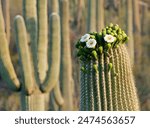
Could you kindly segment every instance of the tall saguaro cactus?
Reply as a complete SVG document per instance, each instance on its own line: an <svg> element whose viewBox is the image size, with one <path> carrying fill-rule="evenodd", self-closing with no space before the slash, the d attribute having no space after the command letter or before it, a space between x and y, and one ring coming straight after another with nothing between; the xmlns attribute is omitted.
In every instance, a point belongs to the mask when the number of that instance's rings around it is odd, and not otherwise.
<svg viewBox="0 0 150 128"><path fill-rule="evenodd" d="M5 26L7 37L8 42L10 42L10 4L9 0L4 0L2 1L3 9L3 13L5 22Z"/></svg>
<svg viewBox="0 0 150 128"><path fill-rule="evenodd" d="M50 38L48 44L48 32L47 27L48 29L47 20L47 0L23 0L23 6L24 6L23 10L24 18L21 16L16 16L14 21L17 46L19 54L21 64L22 74L22 80L19 82L15 72L11 61L10 56L5 30L3 17L1 7L1 0L0 3L0 36L2 40L0 42L0 61L1 73L3 77L10 86L15 90L21 91L22 110L45 110L45 94L51 92L56 85L59 79L60 59L60 22L58 14L54 13L50 15ZM57 87L54 93L57 101L61 105L63 104L63 100L59 88ZM38 13L36 10L38 9ZM47 50L49 51L47 54ZM37 4L37 8L36 7Z"/></svg>
<svg viewBox="0 0 150 128"><path fill-rule="evenodd" d="M96 31L96 7L95 9L96 5L96 0L88 0L88 10L87 23L87 31L94 32L92 31Z"/></svg>
<svg viewBox="0 0 150 128"><path fill-rule="evenodd" d="M78 50L78 54L77 54L81 61L80 76L81 95L80 100L80 110L87 111L128 111L139 110L138 100L135 86L131 69L130 59L129 58L128 53L124 44L128 39L127 35L120 29L118 25L111 24L101 31L103 32L97 33L95 32L87 34L81 37L77 43L76 46Z"/></svg>
<svg viewBox="0 0 150 128"><path fill-rule="evenodd" d="M69 28L69 1L67 0L61 0L60 2L60 6L61 12L60 10L61 20L61 63L60 80L60 84L62 89L62 93L64 98L64 103L61 108L63 110L73 110L73 81L72 77L71 56L70 37Z"/></svg>
<svg viewBox="0 0 150 128"><path fill-rule="evenodd" d="M104 26L104 0L88 0L88 6L87 10L88 8L87 23L87 32L89 32L100 31Z"/></svg>
<svg viewBox="0 0 150 128"><path fill-rule="evenodd" d="M96 25L97 31L101 31L102 29L103 27L104 29L104 0L97 0L96 8L96 12L97 24Z"/></svg>
<svg viewBox="0 0 150 128"><path fill-rule="evenodd" d="M139 70L141 66L142 49L141 42L141 25L140 20L141 22L140 17L140 13L139 4L139 0L133 0L133 19L134 23L133 21L134 29L134 38L135 46L134 44L135 48L135 59L136 69Z"/></svg>
<svg viewBox="0 0 150 128"><path fill-rule="evenodd" d="M128 34L130 39L128 43L129 54L133 65L134 62L134 44L133 29L133 9L132 5L133 1L131 0L127 0L127 32Z"/></svg>

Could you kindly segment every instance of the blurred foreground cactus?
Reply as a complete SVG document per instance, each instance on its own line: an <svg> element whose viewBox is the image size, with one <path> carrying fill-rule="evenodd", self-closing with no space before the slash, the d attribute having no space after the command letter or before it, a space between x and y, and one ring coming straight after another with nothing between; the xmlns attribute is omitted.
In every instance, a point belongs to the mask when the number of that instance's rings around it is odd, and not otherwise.
<svg viewBox="0 0 150 128"><path fill-rule="evenodd" d="M137 94L133 76L129 57L124 43L127 42L128 38L124 31L121 30L118 25L111 24L102 30L102 32L98 33L95 32L86 34L80 38L76 45L76 47L78 50L77 56L79 57L81 62L80 75L80 87L81 91L80 104L80 110L83 111L128 111L139 110L139 107Z"/></svg>
<svg viewBox="0 0 150 128"><path fill-rule="evenodd" d="M8 42L6 37L4 21L2 13L1 4L0 0L0 39L1 37L0 44L0 69L1 75L12 89L17 91L21 91L22 110L45 110L45 105L46 101L45 96L55 88L54 95L56 100L59 105L63 105L63 98L62 98L58 82L59 80L60 58L60 19L58 13L52 13L50 17L50 33L49 35L50 39L48 44L48 39L47 6L47 0L23 0L23 12L24 18L21 16L16 16L14 21L17 46L19 54L21 64L22 74L22 78L19 82L10 58L10 54L9 49Z"/></svg>

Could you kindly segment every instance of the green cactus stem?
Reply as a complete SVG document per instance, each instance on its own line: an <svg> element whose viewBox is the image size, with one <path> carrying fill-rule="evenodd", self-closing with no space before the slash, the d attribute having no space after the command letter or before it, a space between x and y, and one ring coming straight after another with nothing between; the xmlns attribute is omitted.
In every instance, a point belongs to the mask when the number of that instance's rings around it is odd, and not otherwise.
<svg viewBox="0 0 150 128"><path fill-rule="evenodd" d="M37 41L38 45L38 70L39 74L40 82L43 83L45 79L47 74L46 75L48 68L48 61L47 57L48 51L47 52L48 44L48 27L47 29L48 24L47 11L47 0L37 0L38 16L38 43Z"/></svg>
<svg viewBox="0 0 150 128"><path fill-rule="evenodd" d="M127 32L130 38L130 40L128 44L126 45L128 45L128 49L132 64L134 64L134 44L133 29L133 13L132 0L127 0Z"/></svg>
<svg viewBox="0 0 150 128"><path fill-rule="evenodd" d="M22 73L25 86L25 90L28 95L31 95L32 94L34 89L34 85L33 78L34 78L32 72L31 59L30 57L28 44L27 39L26 29L24 21L22 17L20 16L16 16L15 19L14 23L15 25L16 40L17 44L20 57L22 69L23 70Z"/></svg>
<svg viewBox="0 0 150 128"><path fill-rule="evenodd" d="M96 12L97 24L96 25L97 31L101 31L102 29L103 27L104 29L104 0L96 0L97 4L96 2Z"/></svg>
<svg viewBox="0 0 150 128"><path fill-rule="evenodd" d="M61 61L60 78L60 83L62 90L62 94L64 98L64 103L61 108L61 110L73 110L73 101L72 80L72 69L71 64L72 66L71 59L71 52L69 30L69 1L67 0L62 0L60 1L61 15L60 13L61 17Z"/></svg>
<svg viewBox="0 0 150 128"><path fill-rule="evenodd" d="M49 66L48 75L46 80L42 86L41 85L41 89L45 92L51 91L55 86L56 85L59 78L60 62L60 26L59 15L56 13L52 13L50 17L50 36L49 53L48 57L49 59Z"/></svg>
<svg viewBox="0 0 150 128"><path fill-rule="evenodd" d="M10 4L9 0L2 0L3 12L5 23L5 27L8 44L10 41Z"/></svg>
<svg viewBox="0 0 150 128"><path fill-rule="evenodd" d="M18 90L20 87L20 83L18 79L13 66L11 61L9 49L8 43L9 45L6 35L5 30L4 17L3 19L2 9L1 0L0 2L0 40L1 38L0 43L0 71L1 75L3 78L13 90Z"/></svg>
<svg viewBox="0 0 150 128"><path fill-rule="evenodd" d="M32 71L34 78L35 84L37 81L37 85L39 82L38 72L35 72L38 70L37 63L37 56L38 58L37 53L38 53L37 50L37 38L38 32L37 17L37 7L36 9L37 1L35 0L23 0L23 15L25 22L28 38L28 43L29 43L31 47L30 48L30 55L32 59L31 58L32 63L31 61L32 65Z"/></svg>
<svg viewBox="0 0 150 128"><path fill-rule="evenodd" d="M87 32L91 32L96 31L96 7L95 9L96 5L96 0L88 0L88 15L87 19L88 17L87 22Z"/></svg>
<svg viewBox="0 0 150 128"><path fill-rule="evenodd" d="M81 94L80 101L80 110L83 111L134 111L139 110L138 98L135 85L133 76L129 56L126 47L124 43L128 40L128 38L124 31L120 29L118 25L111 24L101 31L103 32L97 33L95 32L87 34L81 37L79 41L77 42L76 47L78 50L78 56L81 62L80 79Z"/></svg>
<svg viewBox="0 0 150 128"><path fill-rule="evenodd" d="M51 13L55 12L58 13L59 13L59 1L57 0L49 0L50 12Z"/></svg>

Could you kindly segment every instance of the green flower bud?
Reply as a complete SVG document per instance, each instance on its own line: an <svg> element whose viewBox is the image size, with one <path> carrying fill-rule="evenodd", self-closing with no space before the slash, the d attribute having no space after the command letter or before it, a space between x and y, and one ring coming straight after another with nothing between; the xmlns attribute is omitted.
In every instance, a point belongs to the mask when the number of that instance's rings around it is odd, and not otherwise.
<svg viewBox="0 0 150 128"><path fill-rule="evenodd" d="M108 65L108 72L112 70L113 66L112 62L111 64L110 62Z"/></svg>
<svg viewBox="0 0 150 128"><path fill-rule="evenodd" d="M107 31L107 34L110 34L111 32L109 28Z"/></svg>
<svg viewBox="0 0 150 128"><path fill-rule="evenodd" d="M112 22L111 24L110 22L109 27L111 27L112 29L113 25Z"/></svg>
<svg viewBox="0 0 150 128"><path fill-rule="evenodd" d="M114 28L116 31L120 28L119 27L118 25L115 25Z"/></svg>
<svg viewBox="0 0 150 128"><path fill-rule="evenodd" d="M94 35L90 35L90 38L95 39L95 36Z"/></svg>
<svg viewBox="0 0 150 128"><path fill-rule="evenodd" d="M118 35L118 40L121 41L122 39L122 35Z"/></svg>
<svg viewBox="0 0 150 128"><path fill-rule="evenodd" d="M85 67L82 66L81 69L81 71L85 72Z"/></svg>
<svg viewBox="0 0 150 128"><path fill-rule="evenodd" d="M95 64L94 63L93 67L96 73L98 73L98 66Z"/></svg>
<svg viewBox="0 0 150 128"><path fill-rule="evenodd" d="M111 44L109 42L106 46L106 48L108 51L111 47Z"/></svg>
<svg viewBox="0 0 150 128"><path fill-rule="evenodd" d="M97 54L98 53L94 50L93 49L92 54L95 60L96 59L97 60L98 59Z"/></svg>
<svg viewBox="0 0 150 128"><path fill-rule="evenodd" d="M101 55L103 52L103 47L101 45L98 49L98 50L100 53Z"/></svg>
<svg viewBox="0 0 150 128"><path fill-rule="evenodd" d="M102 31L103 36L107 35L106 34L106 31Z"/></svg>

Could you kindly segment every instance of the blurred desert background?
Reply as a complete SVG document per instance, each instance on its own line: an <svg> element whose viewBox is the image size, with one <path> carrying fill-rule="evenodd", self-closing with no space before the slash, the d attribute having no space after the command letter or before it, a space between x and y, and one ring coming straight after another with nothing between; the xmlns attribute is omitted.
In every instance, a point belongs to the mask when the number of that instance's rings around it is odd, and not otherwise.
<svg viewBox="0 0 150 128"><path fill-rule="evenodd" d="M107 25L111 22L118 25L128 33L128 21L129 17L133 19L132 28L133 39L134 45L134 53L135 57L133 66L133 70L135 78L135 81L140 101L141 110L148 111L150 110L150 0L132 0L132 7L127 6L127 1L131 0L104 0L104 6L98 5L98 7L103 7L104 24ZM76 52L75 45L76 41L84 34L87 32L87 20L89 16L88 9L88 0L69 0L69 13L70 17L69 21L70 31L70 44L72 63L72 74L74 82L73 95L73 110L79 110L79 99L80 95L79 90L80 89L79 84L79 61L76 56ZM9 45L11 56L12 61L16 72L19 74L20 68L18 60L18 55L14 35L14 18L17 14L22 15L22 0L1 0L3 8L3 14L5 18L6 23L11 26L7 29L10 30L10 41ZM5 81L2 80L0 75L0 110L5 111L12 111L21 110L20 105L20 93L12 91L9 89ZM50 15L51 6L48 4L48 14ZM6 20L10 15L10 22ZM127 12L132 10L131 15ZM93 1L95 0L90 0Z"/></svg>

